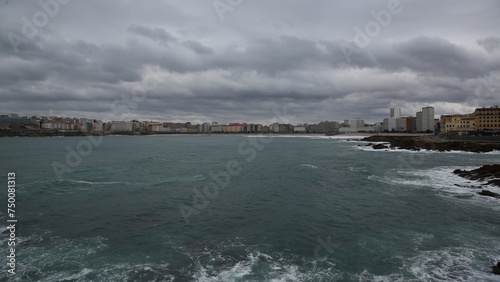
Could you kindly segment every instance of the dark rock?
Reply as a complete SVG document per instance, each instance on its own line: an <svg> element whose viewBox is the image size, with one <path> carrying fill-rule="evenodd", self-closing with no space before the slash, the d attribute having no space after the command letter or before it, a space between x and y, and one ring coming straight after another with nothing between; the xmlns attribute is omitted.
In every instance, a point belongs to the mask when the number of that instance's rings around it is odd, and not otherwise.
<svg viewBox="0 0 500 282"><path fill-rule="evenodd" d="M500 150L500 142L488 142L476 141L470 142L456 141L452 141L434 136L421 137L403 136L372 136L362 139L362 141L373 142L389 142L392 149L393 148L412 150L423 150L421 149L430 150L441 151L441 152L454 150L461 151L466 151L479 153L482 152L489 152L495 150Z"/></svg>
<svg viewBox="0 0 500 282"><path fill-rule="evenodd" d="M388 149L389 147L383 144L375 144L377 145L373 145L373 149L378 149L376 150L383 149Z"/></svg>
<svg viewBox="0 0 500 282"><path fill-rule="evenodd" d="M500 275L500 262L497 262L497 265L492 266L492 273L498 275Z"/></svg>
<svg viewBox="0 0 500 282"><path fill-rule="evenodd" d="M492 165L485 165L479 168L470 171L462 170L458 169L453 171L453 173L460 176L470 180L483 181L489 181L485 184L491 185L500 186L500 164L496 164Z"/></svg>
<svg viewBox="0 0 500 282"><path fill-rule="evenodd" d="M483 190L480 192L478 192L478 194L486 196L488 196L496 198L500 198L500 194L492 192L488 190Z"/></svg>
<svg viewBox="0 0 500 282"><path fill-rule="evenodd" d="M480 186L472 185L464 185L454 184L454 186L461 187L476 189L481 189L481 188Z"/></svg>
<svg viewBox="0 0 500 282"><path fill-rule="evenodd" d="M370 143L366 144L361 144L357 146L364 147L368 147L373 145L373 143Z"/></svg>

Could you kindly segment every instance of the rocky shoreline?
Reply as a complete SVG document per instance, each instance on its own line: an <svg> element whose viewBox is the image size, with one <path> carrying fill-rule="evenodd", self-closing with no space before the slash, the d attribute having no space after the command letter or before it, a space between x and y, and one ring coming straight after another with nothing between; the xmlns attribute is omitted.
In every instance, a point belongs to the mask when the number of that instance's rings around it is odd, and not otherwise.
<svg viewBox="0 0 500 282"><path fill-rule="evenodd" d="M369 136L360 140L370 143L361 146L369 146L376 150L383 150L402 149L415 151L426 150L445 152L448 151L461 151L478 153L482 153L496 151L500 151L500 142L493 140L486 141L480 140L449 140L445 138L434 136L415 137L413 136ZM484 185L490 185L500 187L500 164L486 165L470 171L457 169L453 173L469 180L484 182L478 186L467 186L470 188L480 188ZM484 189L476 194L500 199L500 194ZM377 142L375 144L370 142Z"/></svg>
<svg viewBox="0 0 500 282"><path fill-rule="evenodd" d="M500 187L500 164L496 164L492 165L485 165L479 168L470 171L457 169L453 173L467 179L476 181L485 182L480 185L491 185L495 186ZM500 199L500 194L492 192L488 190L483 190L477 194L487 196Z"/></svg>
<svg viewBox="0 0 500 282"><path fill-rule="evenodd" d="M380 150L381 149L403 149L415 151L428 150L444 152L449 151L462 151L478 153L491 152L496 150L500 150L500 142L490 141L469 140L465 141L450 140L434 136L415 137L411 136L371 136L361 139L361 141L372 142L386 142L387 144L380 143L378 144L369 143L363 146L370 146L374 149Z"/></svg>

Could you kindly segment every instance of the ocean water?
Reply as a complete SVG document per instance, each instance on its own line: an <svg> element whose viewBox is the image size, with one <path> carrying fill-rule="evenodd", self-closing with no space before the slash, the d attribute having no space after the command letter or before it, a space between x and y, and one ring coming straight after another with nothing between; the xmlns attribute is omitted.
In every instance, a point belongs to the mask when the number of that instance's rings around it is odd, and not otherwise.
<svg viewBox="0 0 500 282"><path fill-rule="evenodd" d="M98 141L80 137L38 138L1 138L0 169L5 185L0 197L0 225L3 231L7 226L7 172L16 172L16 236L16 275L7 274L7 233L1 235L2 257L0 280L5 281L336 281L500 281L500 277L490 274L491 266L500 260L500 200L475 194L481 189L462 187L478 185L451 174L455 168L468 169L499 162L500 153L477 154L457 152L376 151L359 146L362 142L331 137L313 136L300 137L196 136L108 136ZM498 188L488 187L493 191L500 192Z"/></svg>

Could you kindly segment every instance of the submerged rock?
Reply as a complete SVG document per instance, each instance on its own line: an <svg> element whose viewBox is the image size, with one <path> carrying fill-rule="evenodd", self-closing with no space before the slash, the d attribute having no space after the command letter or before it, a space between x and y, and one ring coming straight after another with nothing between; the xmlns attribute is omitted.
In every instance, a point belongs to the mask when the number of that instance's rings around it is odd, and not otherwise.
<svg viewBox="0 0 500 282"><path fill-rule="evenodd" d="M480 192L478 192L478 194L486 196L488 196L496 198L500 198L500 194L492 192L488 190L483 190Z"/></svg>
<svg viewBox="0 0 500 282"><path fill-rule="evenodd" d="M498 275L500 275L500 262L497 262L497 265L492 266L492 273Z"/></svg>

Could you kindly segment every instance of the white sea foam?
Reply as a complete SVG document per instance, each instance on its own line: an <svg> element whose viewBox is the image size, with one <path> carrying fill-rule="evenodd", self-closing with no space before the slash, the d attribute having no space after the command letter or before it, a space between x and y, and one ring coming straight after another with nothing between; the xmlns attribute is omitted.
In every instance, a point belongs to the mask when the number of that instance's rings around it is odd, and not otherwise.
<svg viewBox="0 0 500 282"><path fill-rule="evenodd" d="M492 208L496 210L500 210L500 206L498 206L498 200L476 194L483 189L489 190L496 193L500 193L500 187L489 185L484 185L484 182L469 180L453 173L454 169L471 170L477 168L472 166L464 167L456 167L444 166L427 169L417 170L419 169L409 170L395 170L387 172L384 176L369 176L369 179L391 184L404 185L403 187L429 187L440 192L441 196L460 198L473 198L472 203L480 204L489 203Z"/></svg>
<svg viewBox="0 0 500 282"><path fill-rule="evenodd" d="M475 254L478 251L467 248L446 248L441 250L420 251L418 255L407 259L404 263L404 267L417 279L421 281L494 281L493 277L490 275L489 271L485 271L474 264Z"/></svg>
<svg viewBox="0 0 500 282"><path fill-rule="evenodd" d="M442 151L422 149L418 151L416 150L412 150L396 148L376 149L375 149L371 146L354 146L359 150L373 152L393 152L414 153L437 154L476 154L474 155L481 154L496 155L500 154L500 151L496 150L490 152L480 153L465 151L454 150L446 151ZM385 144L389 145L389 143L385 142L371 142L374 144Z"/></svg>
<svg viewBox="0 0 500 282"><path fill-rule="evenodd" d="M203 266L198 261L198 271L192 277L198 281L232 281L236 279L241 279L248 275L252 274L252 269L258 262L262 258L267 260L273 257L259 252L255 252L247 255L247 259L238 262L233 266L229 269L225 269L218 271L214 270L211 266Z"/></svg>
<svg viewBox="0 0 500 282"><path fill-rule="evenodd" d="M78 273L65 277L64 278L64 274L55 275L60 277L51 277L50 281L52 279L59 281L69 281L80 280L78 279L83 278L87 275L93 271L93 270L85 268Z"/></svg>
<svg viewBox="0 0 500 282"><path fill-rule="evenodd" d="M465 247L456 247L454 248L445 248L438 250L426 250L418 251L417 255L403 259L402 265L399 272L393 273L386 275L377 275L370 273L367 269L358 274L353 275L352 280L363 281L498 281L498 278L490 273L490 268L484 265L496 260L486 249L480 251ZM484 261L483 257L488 257L488 261ZM482 259L477 259L478 255ZM483 260L479 264L478 260Z"/></svg>
<svg viewBox="0 0 500 282"><path fill-rule="evenodd" d="M61 181L66 181L79 184L97 185L105 185L122 184L130 184L127 182L94 182L82 180L70 179L64 179Z"/></svg>
<svg viewBox="0 0 500 282"><path fill-rule="evenodd" d="M300 166L304 167L308 167L313 169L317 169L318 167L314 165L310 164L301 164Z"/></svg>
<svg viewBox="0 0 500 282"><path fill-rule="evenodd" d="M164 273L168 270L169 264L138 264L123 263L119 264L105 264L103 268L99 270L98 276L98 281L138 281L136 280L145 281L173 281L176 279L173 275ZM150 279L141 278L141 276L146 276Z"/></svg>

